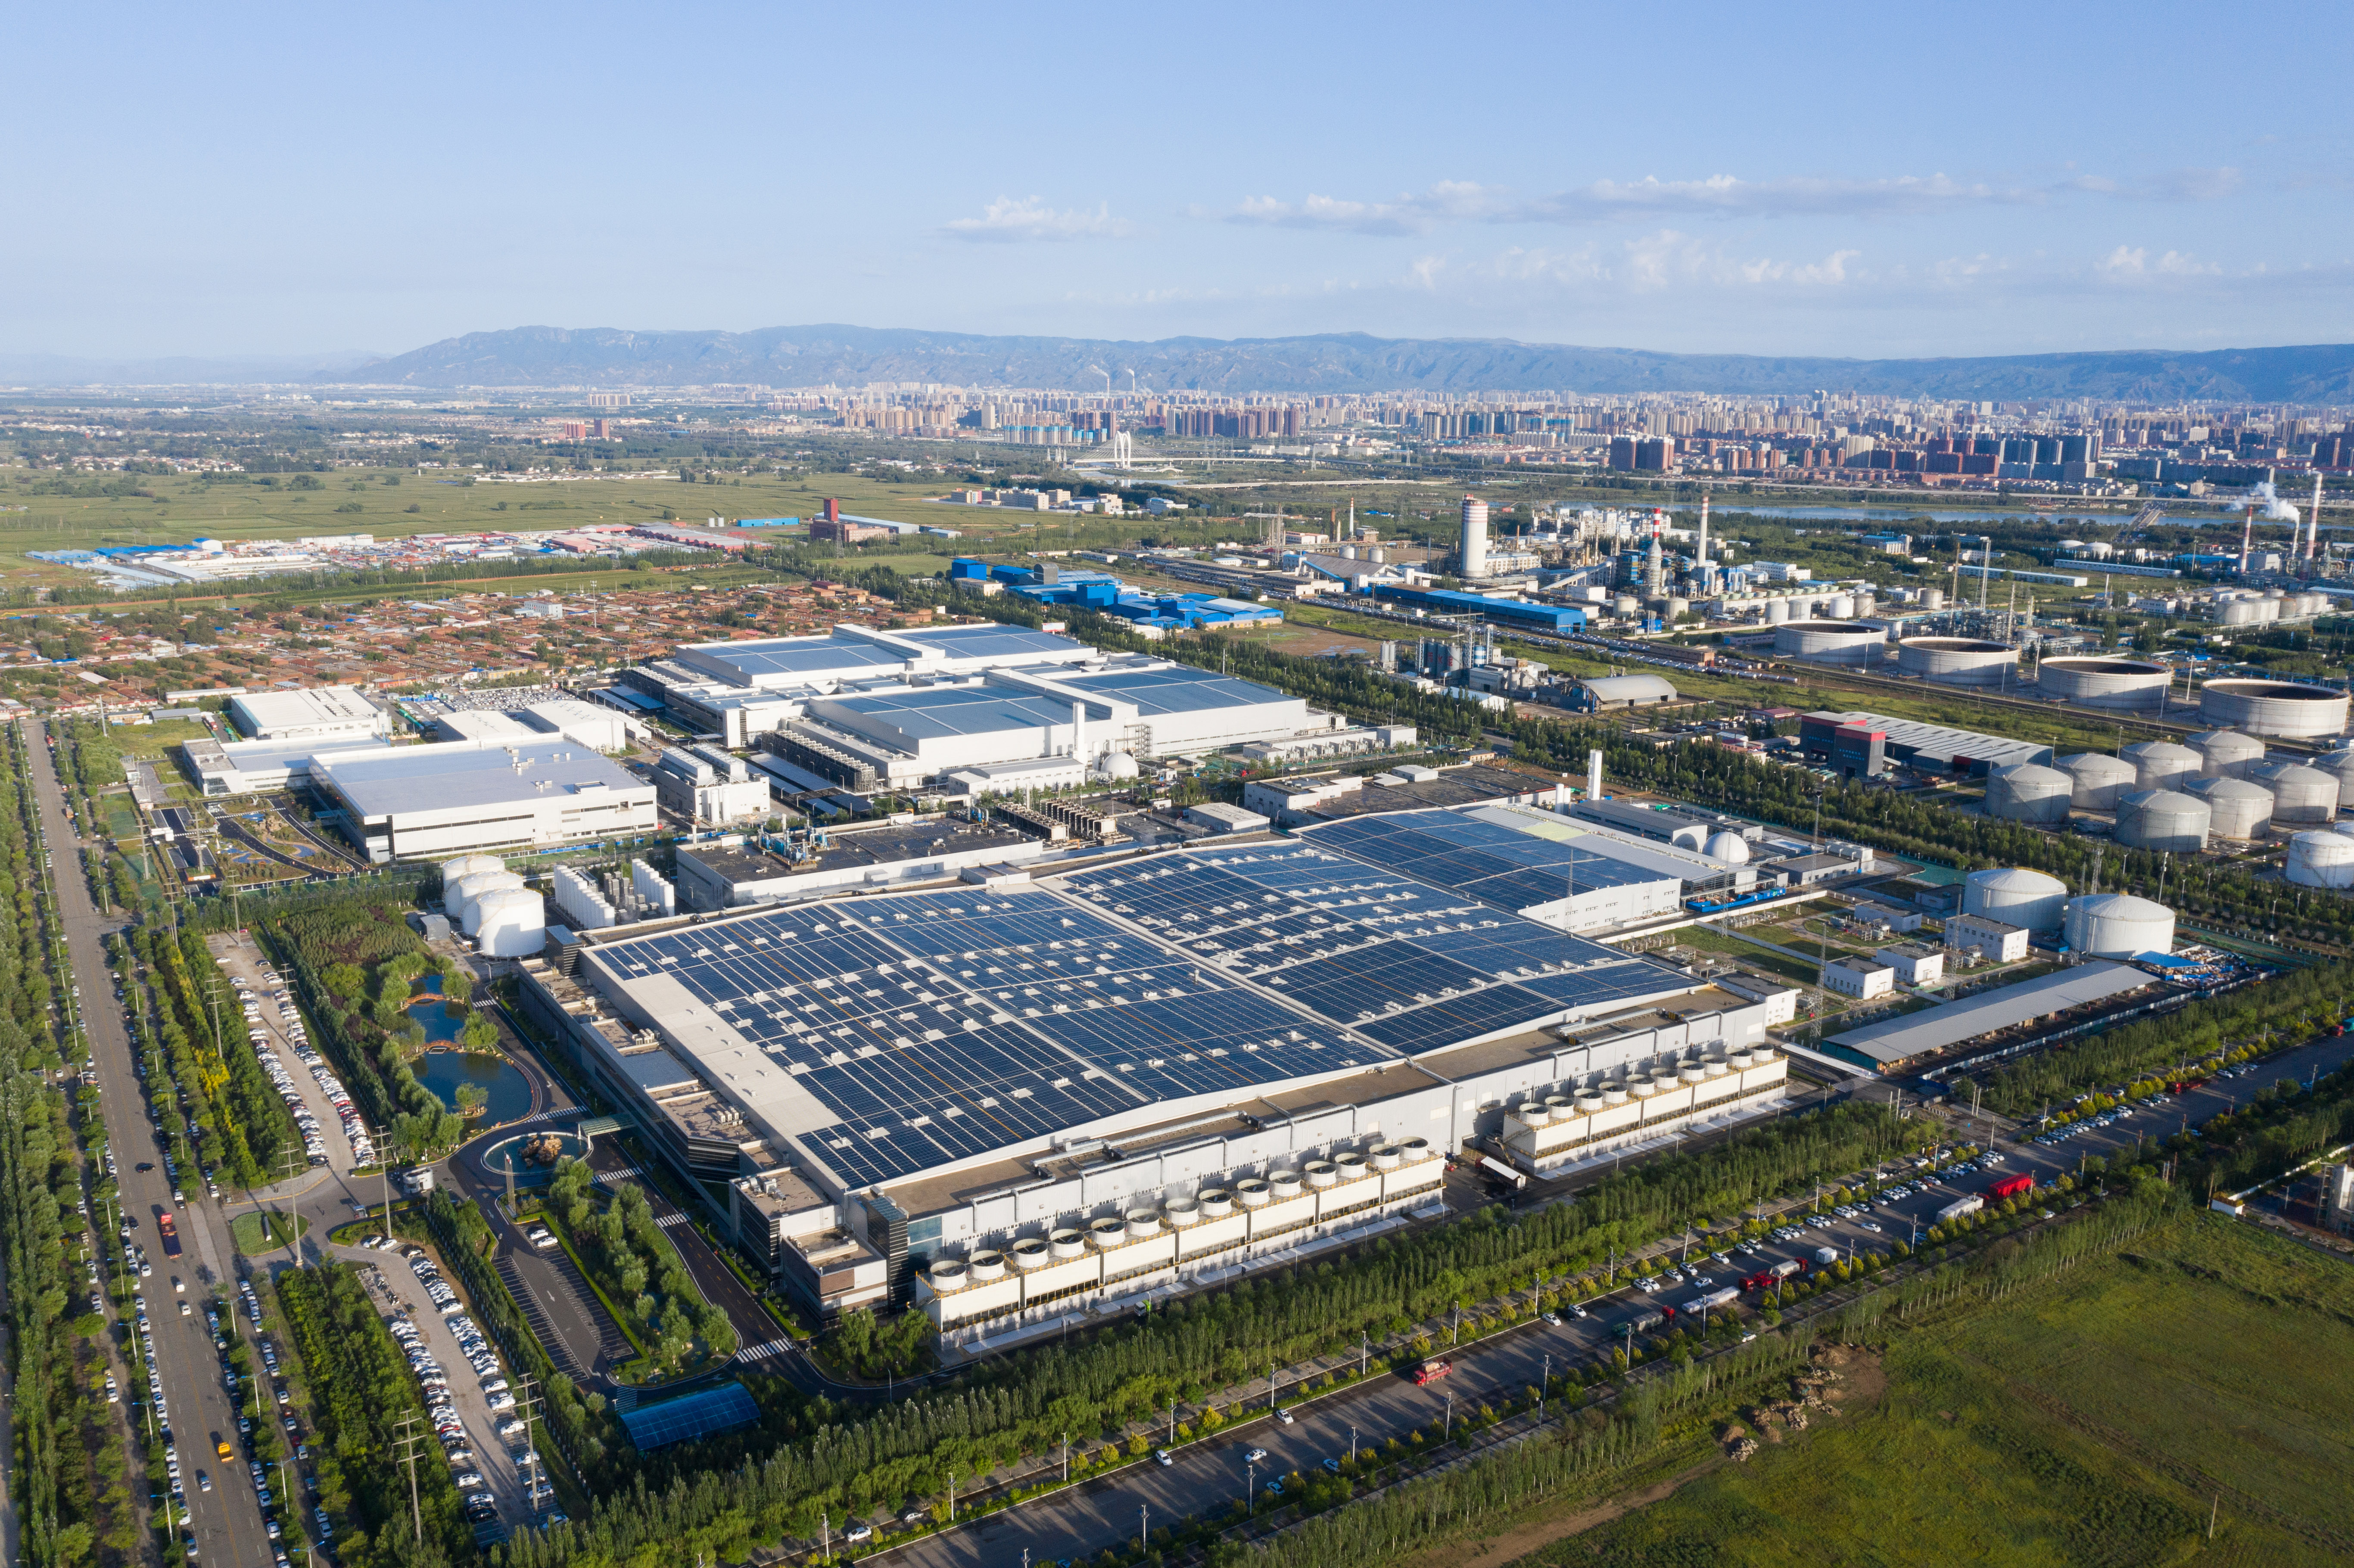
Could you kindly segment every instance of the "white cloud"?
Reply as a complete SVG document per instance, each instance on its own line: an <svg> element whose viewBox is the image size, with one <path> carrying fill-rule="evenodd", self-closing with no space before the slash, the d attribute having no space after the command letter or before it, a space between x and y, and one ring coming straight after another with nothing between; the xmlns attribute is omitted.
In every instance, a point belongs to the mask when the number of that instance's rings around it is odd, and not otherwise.
<svg viewBox="0 0 2354 1568"><path fill-rule="evenodd" d="M1037 196L1023 198L1001 197L988 205L981 217L954 219L942 227L942 234L970 241L1008 243L1127 238L1135 232L1132 223L1110 215L1106 203L1092 214L1082 210L1059 211L1046 207Z"/></svg>
<svg viewBox="0 0 2354 1568"><path fill-rule="evenodd" d="M2153 260L2147 249L2120 245L2095 264L2095 273L2112 279L2179 278L2198 276L2221 276L2221 270L2220 264L2200 261L2182 252L2168 249Z"/></svg>
<svg viewBox="0 0 2354 1568"><path fill-rule="evenodd" d="M1225 217L1226 221L1245 225L1344 231L1380 236L1400 236L1426 232L1443 220L1487 217L1503 196L1500 189L1467 182L1444 182L1421 194L1404 194L1387 202L1356 202L1311 194L1295 204L1271 196L1250 197Z"/></svg>

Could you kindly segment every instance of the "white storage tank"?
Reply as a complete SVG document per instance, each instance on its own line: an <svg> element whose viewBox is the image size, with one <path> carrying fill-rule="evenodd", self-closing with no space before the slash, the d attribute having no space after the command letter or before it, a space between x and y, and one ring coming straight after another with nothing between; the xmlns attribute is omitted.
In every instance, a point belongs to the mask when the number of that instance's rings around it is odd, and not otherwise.
<svg viewBox="0 0 2354 1568"><path fill-rule="evenodd" d="M2040 694L2079 705L2115 711L2155 711L2161 706L2173 676L2170 666L2152 662L2123 658L2082 656L2044 659L2038 667L2036 685Z"/></svg>
<svg viewBox="0 0 2354 1568"><path fill-rule="evenodd" d="M1856 618L1856 605L1853 597L1849 594L1835 594L1830 598L1827 613L1829 620L1850 620Z"/></svg>
<svg viewBox="0 0 2354 1568"><path fill-rule="evenodd" d="M1725 830L1712 834L1706 841L1702 853L1712 858L1730 865L1742 865L1748 863L1750 853L1747 842L1737 833Z"/></svg>
<svg viewBox="0 0 2354 1568"><path fill-rule="evenodd" d="M2314 759L2311 765L2335 777L2339 781L2339 799L2342 804L2354 800L2354 747L2329 752Z"/></svg>
<svg viewBox="0 0 2354 1568"><path fill-rule="evenodd" d="M2252 772L2251 779L2267 789L2273 796L2272 821L2282 824L2327 824L2336 820L2341 796L2339 779L2334 774L2300 762L2285 761L2260 766Z"/></svg>
<svg viewBox="0 0 2354 1568"><path fill-rule="evenodd" d="M2014 682L2018 657L2017 649L1998 641L1959 637L1924 637L1904 641L1896 645L1897 673L1942 684L1964 687L1994 687Z"/></svg>
<svg viewBox="0 0 2354 1568"><path fill-rule="evenodd" d="M2071 776L2057 769L2032 764L2013 764L1996 768L1989 773L1984 805L1986 814L1999 820L2043 824L2064 823L2068 819L2074 783Z"/></svg>
<svg viewBox="0 0 2354 1568"><path fill-rule="evenodd" d="M1776 629L1775 654L1838 665L1868 665L1877 662L1885 645L1886 634L1882 628L1833 620L1790 620Z"/></svg>
<svg viewBox="0 0 2354 1568"><path fill-rule="evenodd" d="M1765 618L1767 624L1777 626L1787 623L1790 619L1790 606L1787 599L1777 598L1767 601L1765 609Z"/></svg>
<svg viewBox="0 0 2354 1568"><path fill-rule="evenodd" d="M2106 754L2084 753L2062 758L2058 766L2072 778L2072 805L2079 810L2113 813L2122 794L2137 788L2137 770L2131 762Z"/></svg>
<svg viewBox="0 0 2354 1568"><path fill-rule="evenodd" d="M2036 931L2051 932L2059 930L2069 892L2063 881L2028 868L1990 868L1969 874L1964 880L1962 913L1992 918Z"/></svg>
<svg viewBox="0 0 2354 1568"><path fill-rule="evenodd" d="M2199 754L2172 742L2156 740L2137 743L2124 747L2121 756L2135 765L2137 788L2142 791L2177 789L2183 780L2198 775L2201 759Z"/></svg>
<svg viewBox="0 0 2354 1568"><path fill-rule="evenodd" d="M2123 847L2189 853L2203 848L2209 832L2211 813L2205 802L2190 795L2170 790L2138 790L2120 799L2114 841Z"/></svg>
<svg viewBox="0 0 2354 1568"><path fill-rule="evenodd" d="M2246 842L2262 836L2273 817L2274 799L2271 792L2259 784L2245 779L2231 778L2189 779L2185 790L2205 803L2210 811L2209 832L2211 837Z"/></svg>
<svg viewBox="0 0 2354 1568"><path fill-rule="evenodd" d="M480 904L493 892L525 888L525 879L516 873L501 870L476 872L461 878L452 895L445 894L445 906L459 918L463 933L470 937L477 935Z"/></svg>
<svg viewBox="0 0 2354 1568"><path fill-rule="evenodd" d="M2235 730L2222 729L2195 734L2188 738L2187 745L2200 755L2200 777L2210 779L2249 777L2249 770L2263 760L2265 752L2263 743Z"/></svg>
<svg viewBox="0 0 2354 1568"><path fill-rule="evenodd" d="M2341 735L2347 727L2349 694L2344 690L2291 682L2232 678L2208 682L2200 691L2200 715L2202 720L2238 728L2254 736L2298 738L2317 738Z"/></svg>
<svg viewBox="0 0 2354 1568"><path fill-rule="evenodd" d="M450 891L465 876L477 872L493 872L505 869L500 856L483 853L469 853L441 863L440 871L446 907Z"/></svg>
<svg viewBox="0 0 2354 1568"><path fill-rule="evenodd" d="M2287 881L2299 885L2340 890L2354 889L2354 837L2338 832L2309 832L2296 833L2290 841L2285 873Z"/></svg>
<svg viewBox="0 0 2354 1568"><path fill-rule="evenodd" d="M2172 950L2175 925L2174 912L2160 904L2129 895L2109 894L2075 898L2068 904L2064 923L2064 938L2073 951L2093 957L2127 960L2146 952L2165 953Z"/></svg>
<svg viewBox="0 0 2354 1568"><path fill-rule="evenodd" d="M474 907L475 935L481 953L496 958L521 958L537 955L546 945L544 904L540 895L521 887L497 889L482 895Z"/></svg>

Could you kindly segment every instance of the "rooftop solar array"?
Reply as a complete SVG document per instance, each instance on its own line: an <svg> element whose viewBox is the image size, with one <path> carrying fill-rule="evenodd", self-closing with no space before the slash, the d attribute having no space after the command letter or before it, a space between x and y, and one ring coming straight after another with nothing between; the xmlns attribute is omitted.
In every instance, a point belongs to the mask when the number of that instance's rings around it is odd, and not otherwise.
<svg viewBox="0 0 2354 1568"><path fill-rule="evenodd" d="M1043 887L996 892L937 892L807 906L600 946L592 958L623 982L667 976L789 1074L832 1119L816 1127L784 1127L854 1188L1049 1136L1118 1111L1348 1069L1390 1055L1239 984L1222 969L1143 938L1074 900Z"/></svg>
<svg viewBox="0 0 2354 1568"><path fill-rule="evenodd" d="M839 673L903 669L907 655L894 650L847 639L822 636L800 638L756 640L727 643L693 645L680 652L699 653L735 667L746 676L756 680L763 676L821 676Z"/></svg>
<svg viewBox="0 0 2354 1568"><path fill-rule="evenodd" d="M1662 874L1564 842L1522 832L1498 822L1450 810L1364 816L1310 828L1302 835L1310 842L1458 892L1490 906L1517 912L1560 900L1576 892L1669 881Z"/></svg>
<svg viewBox="0 0 2354 1568"><path fill-rule="evenodd" d="M1689 980L1651 962L1481 906L1452 892L1307 842L1197 851L1076 874L1063 880L1073 892L1150 929L1214 969L1278 991L1324 1018L1404 1053L1428 1051L1539 1021L1567 1008L1592 1009L1690 990Z"/></svg>
<svg viewBox="0 0 2354 1568"><path fill-rule="evenodd" d="M951 658L1017 659L1034 657L1066 658L1078 652L1093 653L1066 635L995 624L942 627L894 632L901 641L926 645Z"/></svg>
<svg viewBox="0 0 2354 1568"><path fill-rule="evenodd" d="M960 687L941 686L839 698L827 702L820 711L830 716L854 715L896 729L915 742L969 735L1033 730L1044 726L1070 723L1072 705L1022 690L998 686Z"/></svg>
<svg viewBox="0 0 2354 1568"><path fill-rule="evenodd" d="M619 1412L620 1417L634 1446L642 1452L695 1439L758 1421L758 1408L743 1383L732 1381L659 1404Z"/></svg>
<svg viewBox="0 0 2354 1568"><path fill-rule="evenodd" d="M1264 684L1185 667L1167 667L1151 670L1113 670L1092 673L1057 673L1055 678L1062 684L1131 703L1146 716L1281 704L1297 700Z"/></svg>

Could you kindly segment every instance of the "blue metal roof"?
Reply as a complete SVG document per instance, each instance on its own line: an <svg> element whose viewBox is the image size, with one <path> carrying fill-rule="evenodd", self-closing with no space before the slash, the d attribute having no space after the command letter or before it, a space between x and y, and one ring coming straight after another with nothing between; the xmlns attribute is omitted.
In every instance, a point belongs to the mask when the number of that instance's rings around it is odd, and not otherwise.
<svg viewBox="0 0 2354 1568"><path fill-rule="evenodd" d="M758 1419L758 1409L743 1383L734 1381L659 1404L620 1412L618 1416L641 1453L754 1423Z"/></svg>

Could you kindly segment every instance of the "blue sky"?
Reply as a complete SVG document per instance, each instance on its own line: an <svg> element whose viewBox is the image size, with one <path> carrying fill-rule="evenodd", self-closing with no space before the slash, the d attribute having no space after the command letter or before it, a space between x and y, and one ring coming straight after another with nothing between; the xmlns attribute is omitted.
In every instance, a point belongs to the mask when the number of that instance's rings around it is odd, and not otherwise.
<svg viewBox="0 0 2354 1568"><path fill-rule="evenodd" d="M735 329L807 322L1138 338L1358 331L1394 336L1487 336L1684 351L1899 355L2336 342L2354 336L2347 17L2312 5L1449 6L48 6L13 20L11 238L0 253L0 352L108 356L398 351L460 333L525 324Z"/></svg>

